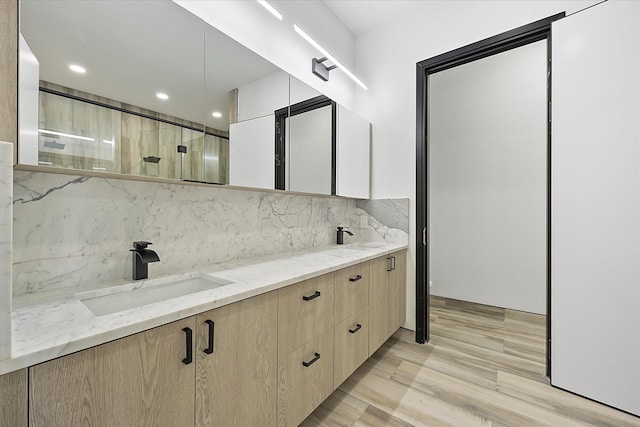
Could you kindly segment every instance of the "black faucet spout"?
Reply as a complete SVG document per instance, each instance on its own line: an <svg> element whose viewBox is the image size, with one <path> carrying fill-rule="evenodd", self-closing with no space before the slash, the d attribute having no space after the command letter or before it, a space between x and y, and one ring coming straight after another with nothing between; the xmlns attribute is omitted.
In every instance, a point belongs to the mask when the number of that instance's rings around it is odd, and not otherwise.
<svg viewBox="0 0 640 427"><path fill-rule="evenodd" d="M139 280L148 278L148 264L154 262L160 261L160 259L156 252L150 249L146 249L148 245L153 244L149 242L139 241L133 243L134 249L129 249L132 253L132 276L133 280Z"/></svg>
<svg viewBox="0 0 640 427"><path fill-rule="evenodd" d="M353 233L349 231L344 229L344 227L337 227L337 237L336 235L337 244L340 245L344 243L344 233L346 233L350 236L353 236Z"/></svg>

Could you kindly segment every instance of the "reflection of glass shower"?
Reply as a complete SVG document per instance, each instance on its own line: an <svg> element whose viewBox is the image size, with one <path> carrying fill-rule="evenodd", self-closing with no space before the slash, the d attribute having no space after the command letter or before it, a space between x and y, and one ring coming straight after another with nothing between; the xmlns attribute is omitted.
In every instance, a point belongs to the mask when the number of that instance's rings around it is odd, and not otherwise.
<svg viewBox="0 0 640 427"><path fill-rule="evenodd" d="M228 170L229 152L228 137L208 128L206 133L193 123L186 125L170 122L165 119L156 119L148 114L135 113L116 107L40 90L39 132L39 163L43 165L85 170L116 172L132 175L170 178L224 184L228 183ZM178 146L186 147L186 153L178 153Z"/></svg>

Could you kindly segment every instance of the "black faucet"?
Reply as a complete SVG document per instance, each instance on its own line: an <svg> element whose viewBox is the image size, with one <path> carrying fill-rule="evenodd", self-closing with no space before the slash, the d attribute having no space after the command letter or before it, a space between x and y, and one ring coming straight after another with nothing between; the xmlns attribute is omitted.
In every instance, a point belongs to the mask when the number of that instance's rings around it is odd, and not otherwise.
<svg viewBox="0 0 640 427"><path fill-rule="evenodd" d="M344 227L337 227L337 243L338 245L342 245L344 242L344 233L346 233L351 236L353 236L353 233L347 230L344 230Z"/></svg>
<svg viewBox="0 0 640 427"><path fill-rule="evenodd" d="M145 248L153 243L150 242L142 241L133 242L133 249L129 250L133 252L132 257L132 276L133 280L137 280L146 279L148 276L148 263L160 261L159 256L154 251Z"/></svg>

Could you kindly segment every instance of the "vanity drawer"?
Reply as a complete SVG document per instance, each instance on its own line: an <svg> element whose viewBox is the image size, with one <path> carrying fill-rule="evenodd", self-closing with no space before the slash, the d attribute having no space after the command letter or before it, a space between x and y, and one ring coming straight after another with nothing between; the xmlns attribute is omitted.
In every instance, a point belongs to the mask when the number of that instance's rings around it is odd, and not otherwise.
<svg viewBox="0 0 640 427"><path fill-rule="evenodd" d="M334 329L335 336L334 345L334 388L336 388L358 368L368 357L368 337L369 331L368 322L369 308L365 308L337 324Z"/></svg>
<svg viewBox="0 0 640 427"><path fill-rule="evenodd" d="M370 274L369 267L369 261L345 268L336 272L335 283L335 292L336 296L335 303L335 322L337 323L356 313L369 305L369 278Z"/></svg>
<svg viewBox="0 0 640 427"><path fill-rule="evenodd" d="M296 426L301 422L333 392L333 356L334 352L333 345L333 328L329 330L278 361L278 427Z"/></svg>
<svg viewBox="0 0 640 427"><path fill-rule="evenodd" d="M287 355L333 327L334 303L334 272L305 281L278 290L278 352L280 358Z"/></svg>

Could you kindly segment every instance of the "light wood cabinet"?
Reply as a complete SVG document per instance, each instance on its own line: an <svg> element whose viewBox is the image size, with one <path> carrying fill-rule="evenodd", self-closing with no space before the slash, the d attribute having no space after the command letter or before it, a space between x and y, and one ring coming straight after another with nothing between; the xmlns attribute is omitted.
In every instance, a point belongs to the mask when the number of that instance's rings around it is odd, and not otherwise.
<svg viewBox="0 0 640 427"><path fill-rule="evenodd" d="M27 390L27 369L23 369L0 376L0 425L16 427L25 427L28 425L27 418L28 407L27 406L28 399Z"/></svg>
<svg viewBox="0 0 640 427"><path fill-rule="evenodd" d="M334 318L335 276L333 272L322 276L304 281L278 290L278 427L298 425L307 416L334 390L334 337L333 322Z"/></svg>
<svg viewBox="0 0 640 427"><path fill-rule="evenodd" d="M292 352L327 330L333 327L334 303L334 272L289 286L278 290L278 347L279 357L285 356Z"/></svg>
<svg viewBox="0 0 640 427"><path fill-rule="evenodd" d="M369 279L370 275L369 266L369 261L336 271L335 276L335 323L339 322L361 310L369 305Z"/></svg>
<svg viewBox="0 0 640 427"><path fill-rule="evenodd" d="M198 338L196 344L196 426L256 426L267 427L276 425L277 369L277 293L274 291L206 312L197 316Z"/></svg>
<svg viewBox="0 0 640 427"><path fill-rule="evenodd" d="M370 293L369 320L370 324L369 335L369 355L373 354L404 322L405 313L406 283L406 251L399 251L388 256L375 259L370 262Z"/></svg>
<svg viewBox="0 0 640 427"><path fill-rule="evenodd" d="M278 361L278 427L295 426L302 421L333 392L333 329L330 329Z"/></svg>
<svg viewBox="0 0 640 427"><path fill-rule="evenodd" d="M193 350L193 342L189 347L188 330L195 331L195 317L191 317L47 362L29 368L29 426L133 426L137 425L172 426L193 426L194 391L195 387L194 365L183 362Z"/></svg>
<svg viewBox="0 0 640 427"><path fill-rule="evenodd" d="M406 317L406 266L407 260L406 255L406 251L402 251L391 254L391 271L389 275L389 334L392 334L405 323Z"/></svg>
<svg viewBox="0 0 640 427"><path fill-rule="evenodd" d="M336 388L358 368L368 358L369 311L367 306L358 312L339 323L335 325L334 354L334 388Z"/></svg>

